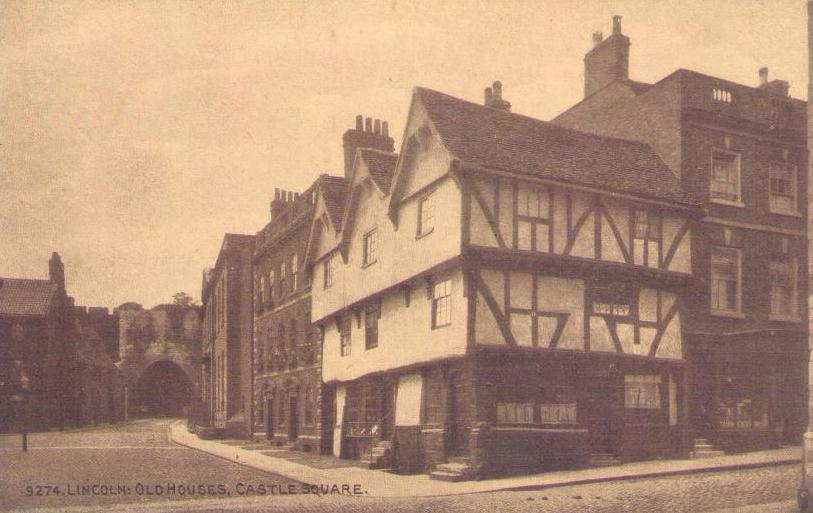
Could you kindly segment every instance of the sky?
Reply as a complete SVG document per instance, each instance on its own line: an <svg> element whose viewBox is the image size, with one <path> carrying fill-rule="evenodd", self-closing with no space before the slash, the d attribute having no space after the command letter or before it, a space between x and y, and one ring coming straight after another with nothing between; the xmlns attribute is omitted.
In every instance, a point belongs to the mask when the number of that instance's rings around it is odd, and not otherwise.
<svg viewBox="0 0 813 513"><path fill-rule="evenodd" d="M214 265L224 233L256 233L269 219L268 205L275 187L301 192L321 173L342 174L341 136L358 114L388 120L398 150L413 86L425 86L479 103L484 88L499 79L514 112L548 120L583 98L583 55L591 47L594 30L610 35L612 15L622 15L623 32L631 38L630 78L653 83L680 67L756 86L759 66L769 66L771 77L790 81L792 96L805 99L807 83L806 4L804 0L643 0L323 1L28 1L3 0L0 4L0 277L46 278L51 251L59 251L65 264L68 291L79 304L113 307L131 300L149 307L169 300L180 290L200 298L201 270Z"/></svg>

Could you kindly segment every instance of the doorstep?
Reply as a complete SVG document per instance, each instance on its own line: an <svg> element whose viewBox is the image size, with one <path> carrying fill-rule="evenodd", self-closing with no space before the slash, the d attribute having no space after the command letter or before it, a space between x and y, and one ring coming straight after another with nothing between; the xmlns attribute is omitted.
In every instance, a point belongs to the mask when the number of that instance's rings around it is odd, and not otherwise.
<svg viewBox="0 0 813 513"><path fill-rule="evenodd" d="M459 482L432 480L428 474L412 475L401 475L363 468L348 462L347 466L340 466L319 468L305 458L295 460L278 457L276 452L249 450L217 440L202 440L187 431L184 423L179 421L170 425L170 439L176 443L263 471L279 474L302 483L315 484L361 484L366 496L389 497L421 497L477 493L493 491L530 490L607 481L638 479L655 477L752 468L801 463L801 446L697 459L662 460L628 463L616 466L548 472L538 474ZM335 460L340 465L347 461L329 456L317 457Z"/></svg>

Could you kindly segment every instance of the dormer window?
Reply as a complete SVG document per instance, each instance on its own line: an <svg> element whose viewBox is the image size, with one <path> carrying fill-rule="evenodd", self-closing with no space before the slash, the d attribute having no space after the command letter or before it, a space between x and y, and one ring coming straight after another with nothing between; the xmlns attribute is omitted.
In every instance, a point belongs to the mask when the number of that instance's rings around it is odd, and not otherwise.
<svg viewBox="0 0 813 513"><path fill-rule="evenodd" d="M732 96L731 92L725 89L719 88L714 88L712 94L714 101L724 103L732 103Z"/></svg>

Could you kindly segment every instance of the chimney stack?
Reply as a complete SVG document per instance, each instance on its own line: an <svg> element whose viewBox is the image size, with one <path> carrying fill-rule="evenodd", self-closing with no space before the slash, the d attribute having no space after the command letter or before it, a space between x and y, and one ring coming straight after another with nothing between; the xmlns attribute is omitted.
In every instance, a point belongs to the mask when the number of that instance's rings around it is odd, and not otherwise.
<svg viewBox="0 0 813 513"><path fill-rule="evenodd" d="M767 67L760 67L758 73L759 73L759 77L760 87L765 86L768 82L769 71Z"/></svg>
<svg viewBox="0 0 813 513"><path fill-rule="evenodd" d="M485 88L485 106L501 110L510 111L511 106L510 102L506 101L502 98L502 83L499 81L495 81L490 88Z"/></svg>
<svg viewBox="0 0 813 513"><path fill-rule="evenodd" d="M344 164L345 178L349 178L353 165L357 149L362 148L370 148L390 152L394 152L394 141L389 135L389 129L388 122L377 119L373 120L371 117L364 118L360 115L356 115L355 128L347 130L342 137L344 152Z"/></svg>
<svg viewBox="0 0 813 513"><path fill-rule="evenodd" d="M769 80L769 72L767 67L761 67L759 70L759 79L760 81L759 88L765 90L771 95L783 97L787 97L789 93L789 83L784 80Z"/></svg>
<svg viewBox="0 0 813 513"><path fill-rule="evenodd" d="M64 266L61 260L60 256L57 252L53 252L49 264L49 280L55 283L61 291L65 292L65 281Z"/></svg>
<svg viewBox="0 0 813 513"><path fill-rule="evenodd" d="M593 48L588 51L584 58L585 68L585 97L590 95L616 81L629 79L629 53L630 39L622 34L621 21L621 16L615 15L613 19L613 33L605 40L600 32L593 32Z"/></svg>

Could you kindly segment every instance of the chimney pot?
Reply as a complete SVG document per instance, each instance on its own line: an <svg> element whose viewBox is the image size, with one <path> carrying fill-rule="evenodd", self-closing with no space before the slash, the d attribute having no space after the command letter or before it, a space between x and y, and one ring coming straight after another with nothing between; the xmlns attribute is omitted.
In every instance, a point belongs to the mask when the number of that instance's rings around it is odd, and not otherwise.
<svg viewBox="0 0 813 513"><path fill-rule="evenodd" d="M594 46L596 46L601 43L603 39L603 35L602 32L594 32L593 35L593 40Z"/></svg>
<svg viewBox="0 0 813 513"><path fill-rule="evenodd" d="M759 76L760 86L765 86L768 82L769 71L768 67L761 67L758 72Z"/></svg>
<svg viewBox="0 0 813 513"><path fill-rule="evenodd" d="M374 133L376 134L380 134L381 132L381 123L380 119L375 119L374 124Z"/></svg>
<svg viewBox="0 0 813 513"><path fill-rule="evenodd" d="M484 93L484 103L487 107L492 101L493 95L491 87L486 87Z"/></svg>
<svg viewBox="0 0 813 513"><path fill-rule="evenodd" d="M500 81L494 81L492 86L493 94L493 98L496 100L501 100L502 98L502 85Z"/></svg>
<svg viewBox="0 0 813 513"><path fill-rule="evenodd" d="M356 116L355 124L356 126L356 130L361 131L363 130L363 118L360 114Z"/></svg>
<svg viewBox="0 0 813 513"><path fill-rule="evenodd" d="M382 124L382 134L384 137L388 137L389 136L388 131L388 123L387 121L383 121Z"/></svg>
<svg viewBox="0 0 813 513"><path fill-rule="evenodd" d="M365 120L365 126L364 131L367 132L372 132L372 118L368 117Z"/></svg>
<svg viewBox="0 0 813 513"><path fill-rule="evenodd" d="M613 16L613 34L621 34L621 17L620 15L617 15Z"/></svg>

